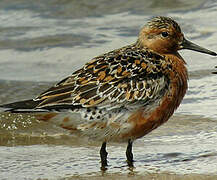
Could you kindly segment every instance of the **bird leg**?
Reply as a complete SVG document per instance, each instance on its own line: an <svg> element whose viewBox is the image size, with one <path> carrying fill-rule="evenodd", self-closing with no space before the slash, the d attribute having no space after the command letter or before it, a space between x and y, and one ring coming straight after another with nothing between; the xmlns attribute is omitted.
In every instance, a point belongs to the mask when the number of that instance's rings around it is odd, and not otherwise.
<svg viewBox="0 0 217 180"><path fill-rule="evenodd" d="M105 166L109 165L107 163L107 157L108 153L106 151L106 142L103 142L100 150L101 164L101 169L105 169Z"/></svg>
<svg viewBox="0 0 217 180"><path fill-rule="evenodd" d="M127 144L126 154L128 166L133 167L133 158L132 147L132 143L134 143L130 140L128 140L128 146Z"/></svg>

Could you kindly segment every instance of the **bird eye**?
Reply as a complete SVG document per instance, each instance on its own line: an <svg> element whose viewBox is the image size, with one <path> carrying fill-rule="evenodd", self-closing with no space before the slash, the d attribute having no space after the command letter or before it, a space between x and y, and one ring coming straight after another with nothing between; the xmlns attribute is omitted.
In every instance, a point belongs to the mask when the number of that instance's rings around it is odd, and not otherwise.
<svg viewBox="0 0 217 180"><path fill-rule="evenodd" d="M169 35L169 33L167 32L163 32L161 33L162 37L168 37Z"/></svg>

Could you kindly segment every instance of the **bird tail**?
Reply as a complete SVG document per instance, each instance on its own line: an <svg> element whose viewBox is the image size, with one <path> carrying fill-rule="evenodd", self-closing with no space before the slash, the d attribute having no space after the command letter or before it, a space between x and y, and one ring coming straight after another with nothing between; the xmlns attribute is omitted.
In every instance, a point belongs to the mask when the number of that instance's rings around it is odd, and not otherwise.
<svg viewBox="0 0 217 180"><path fill-rule="evenodd" d="M36 107L42 102L40 101L36 101L32 99L29 100L20 101L16 102L7 104L0 105L0 112L20 113L31 113L37 120L41 121L50 122L64 129L69 130L76 130L76 125L80 123L80 115L76 113L71 113L63 112L65 113L57 112L53 112L52 109L46 108L48 109L41 109Z"/></svg>
<svg viewBox="0 0 217 180"><path fill-rule="evenodd" d="M19 113L20 112L24 113L25 112L29 113L34 112L40 111L40 112L42 111L38 109L34 109L36 108L38 104L40 104L41 101L36 101L32 99L28 100L27 100L15 102L7 104L0 105L0 109L3 109L1 110L0 111L9 112Z"/></svg>

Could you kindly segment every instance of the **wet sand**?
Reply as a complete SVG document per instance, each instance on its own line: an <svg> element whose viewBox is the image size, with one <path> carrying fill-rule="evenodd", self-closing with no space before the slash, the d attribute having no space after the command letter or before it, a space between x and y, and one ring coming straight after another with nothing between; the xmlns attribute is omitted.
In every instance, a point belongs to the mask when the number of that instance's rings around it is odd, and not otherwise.
<svg viewBox="0 0 217 180"><path fill-rule="evenodd" d="M216 121L200 117L186 116L175 116L167 123L143 138L138 140L134 144L133 149L135 161L134 165L134 169L128 167L125 158L126 144L109 143L107 150L109 154L108 158L109 164L107 171L103 173L100 169L100 160L99 156L100 142L92 142L75 137L67 131L63 130L48 123L36 121L34 117L30 115L20 115L5 113L0 116L1 131L0 138L0 154L1 160L0 167L2 176L13 180L15 177L31 179L43 178L54 179L74 179L78 178L83 179L117 178L139 179L143 178L160 179L197 179L216 179L217 159L216 145L217 135L216 133L217 125Z"/></svg>

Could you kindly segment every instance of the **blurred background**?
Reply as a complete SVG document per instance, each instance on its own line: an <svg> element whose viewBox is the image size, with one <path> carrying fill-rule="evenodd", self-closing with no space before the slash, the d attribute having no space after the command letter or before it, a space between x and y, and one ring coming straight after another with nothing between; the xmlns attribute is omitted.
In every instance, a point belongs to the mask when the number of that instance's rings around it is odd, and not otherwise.
<svg viewBox="0 0 217 180"><path fill-rule="evenodd" d="M122 0L45 0L0 0L0 104L34 97L55 83L67 76L87 62L93 57L136 41L139 30L151 17L160 15L172 17L179 23L187 39L211 50L217 52L217 0L211 0ZM159 179L178 178L215 179L217 174L217 76L211 74L217 64L217 58L191 51L186 50L180 52L186 61L189 72L189 89L182 104L169 122L145 137L135 142L134 152L136 168L132 171L127 168L125 161L125 144L112 144L108 147L110 168L103 178L125 179L147 177ZM41 178L64 179L91 178L96 179L101 177L98 151L100 144L94 142L88 143L82 143L67 132L52 125L36 121L32 115L13 115L6 113L0 113L0 168L1 176L10 179L36 179Z"/></svg>

